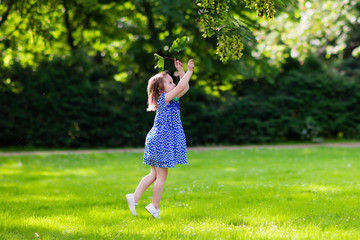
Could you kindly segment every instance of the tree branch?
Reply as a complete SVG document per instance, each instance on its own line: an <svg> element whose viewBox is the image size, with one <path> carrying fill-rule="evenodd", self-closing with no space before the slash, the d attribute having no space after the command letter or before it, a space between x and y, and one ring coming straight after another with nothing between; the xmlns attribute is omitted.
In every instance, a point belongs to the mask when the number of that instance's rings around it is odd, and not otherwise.
<svg viewBox="0 0 360 240"><path fill-rule="evenodd" d="M0 23L0 27L1 27L3 23L7 20L9 14L12 7L15 2L14 0L10 0L8 4L8 7L6 11L2 17L1 18Z"/></svg>

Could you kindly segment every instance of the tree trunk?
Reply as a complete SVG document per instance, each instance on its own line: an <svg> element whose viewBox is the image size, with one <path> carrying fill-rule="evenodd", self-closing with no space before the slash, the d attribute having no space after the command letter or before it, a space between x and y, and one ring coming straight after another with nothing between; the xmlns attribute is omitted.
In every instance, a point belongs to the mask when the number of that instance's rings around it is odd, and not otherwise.
<svg viewBox="0 0 360 240"><path fill-rule="evenodd" d="M67 0L63 0L64 10L65 8L64 17L65 24L67 31L67 41L69 45L73 51L76 50L76 47L74 43L74 39L72 35L73 31L72 27L71 26L70 19L69 15L68 10Z"/></svg>
<svg viewBox="0 0 360 240"><path fill-rule="evenodd" d="M157 29L156 30L153 16L152 7L150 1L151 0L145 0L143 3L144 11L145 9L145 14L148 20L148 28L151 38L151 42L155 48L155 52L161 51L162 50L160 46L159 37L159 35Z"/></svg>

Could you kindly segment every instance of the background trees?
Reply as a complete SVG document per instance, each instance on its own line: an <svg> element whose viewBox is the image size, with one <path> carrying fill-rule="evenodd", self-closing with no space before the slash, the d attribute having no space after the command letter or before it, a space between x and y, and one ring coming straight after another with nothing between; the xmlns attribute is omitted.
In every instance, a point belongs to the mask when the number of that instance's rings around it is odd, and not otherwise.
<svg viewBox="0 0 360 240"><path fill-rule="evenodd" d="M276 18L270 21L266 17L260 18L261 8L250 9L246 7L249 1L218 1L227 6L226 11L214 9L215 13L223 16L222 21L210 26L213 30L212 37L204 38L204 16L212 11L205 4L213 1L165 0L104 1L99 0L25 1L2 0L0 7L0 104L1 126L0 145L79 146L119 146L142 145L144 137L153 120L153 115L146 112L146 96L145 91L147 79L154 73L154 52L166 56L173 40L178 37L189 36L190 40L186 51L171 54L185 62L194 57L197 65L189 96L182 99L183 122L190 144L262 142L289 139L310 139L314 137L359 137L358 108L359 64L357 60L359 52L359 4L355 1L299 1L284 5L275 1ZM228 55L216 55L220 48L232 49L228 41L236 30L241 36L242 56L240 60L223 62ZM165 68L174 71L172 61L165 61Z"/></svg>

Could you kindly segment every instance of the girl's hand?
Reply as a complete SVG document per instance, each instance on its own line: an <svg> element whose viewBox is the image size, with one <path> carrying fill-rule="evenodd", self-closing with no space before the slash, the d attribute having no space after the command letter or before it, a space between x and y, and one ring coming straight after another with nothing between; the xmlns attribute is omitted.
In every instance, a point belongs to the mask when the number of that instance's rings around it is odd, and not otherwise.
<svg viewBox="0 0 360 240"><path fill-rule="evenodd" d="M183 65L181 61L175 59L177 58L174 58L174 59L174 65L178 72L184 71L183 70Z"/></svg>
<svg viewBox="0 0 360 240"><path fill-rule="evenodd" d="M194 69L194 60L192 59L191 58L188 62L188 70L193 71Z"/></svg>

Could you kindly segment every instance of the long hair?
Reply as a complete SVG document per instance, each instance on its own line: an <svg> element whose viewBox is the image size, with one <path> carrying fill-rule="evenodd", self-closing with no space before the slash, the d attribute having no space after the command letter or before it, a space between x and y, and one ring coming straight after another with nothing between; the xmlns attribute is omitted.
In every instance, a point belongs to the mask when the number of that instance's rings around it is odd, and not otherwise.
<svg viewBox="0 0 360 240"><path fill-rule="evenodd" d="M155 111L157 108L157 99L161 94L164 90L164 78L168 73L165 71L163 71L153 76L149 79L147 88L148 100L148 106L147 111Z"/></svg>

